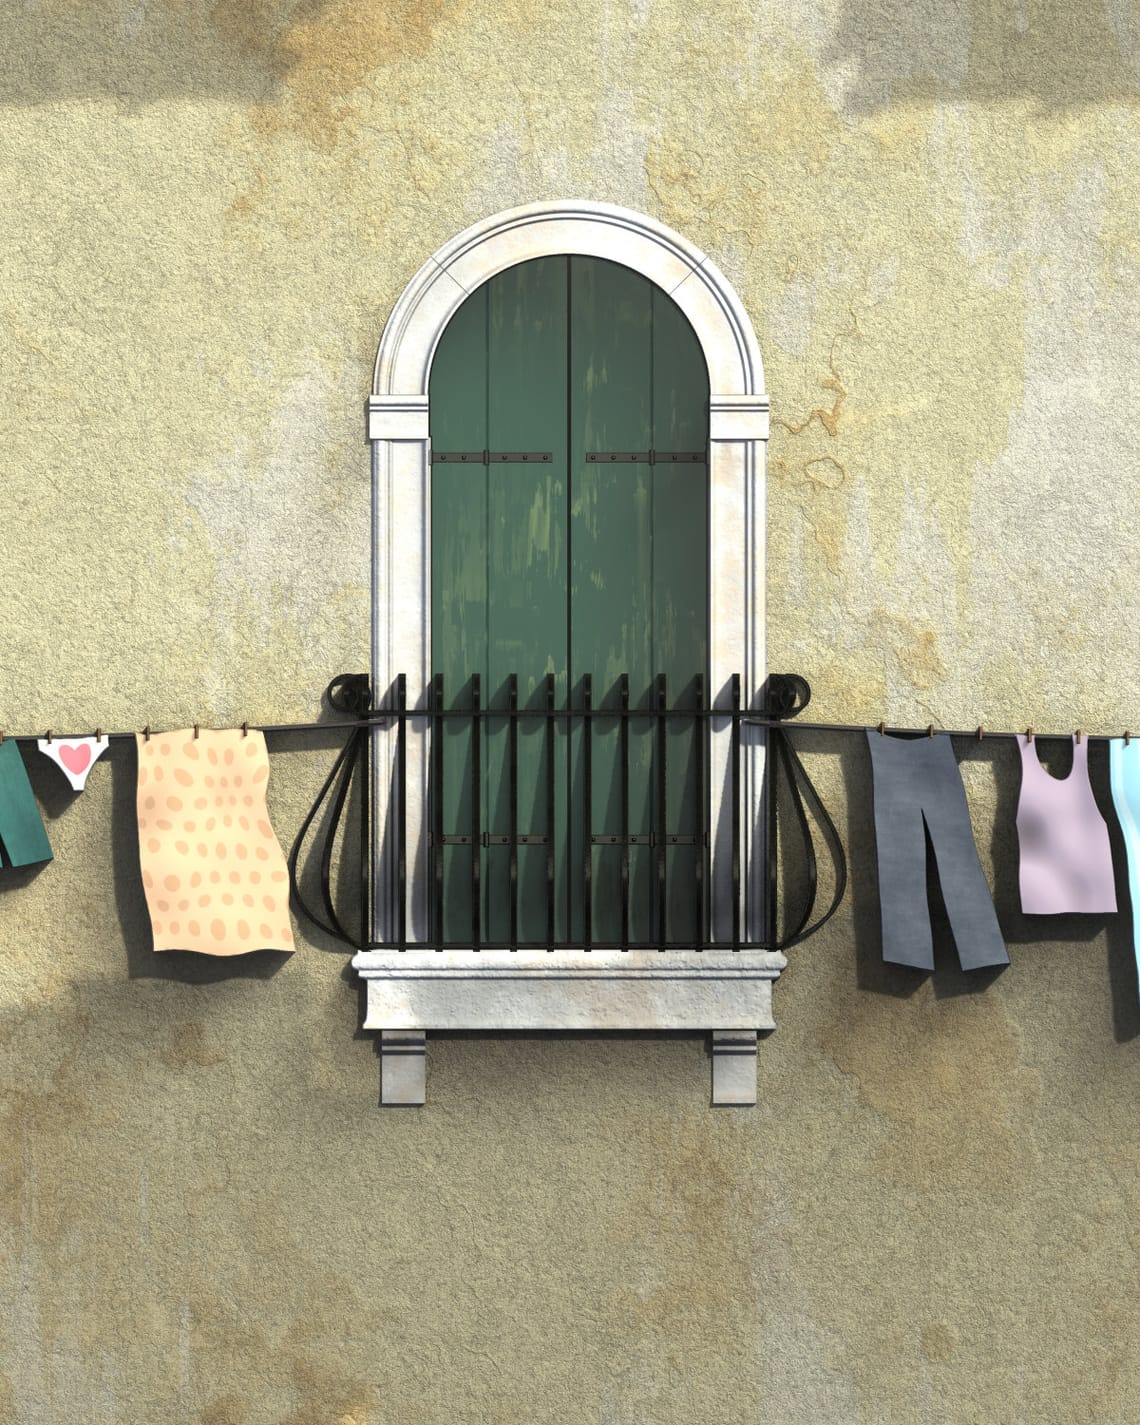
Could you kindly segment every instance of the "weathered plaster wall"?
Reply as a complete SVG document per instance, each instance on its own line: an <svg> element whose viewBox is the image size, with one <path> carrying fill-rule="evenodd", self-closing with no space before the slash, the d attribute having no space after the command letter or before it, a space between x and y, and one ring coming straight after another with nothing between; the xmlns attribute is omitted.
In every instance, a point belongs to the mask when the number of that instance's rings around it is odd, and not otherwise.
<svg viewBox="0 0 1140 1425"><path fill-rule="evenodd" d="M1129 0L1043 0L535 3L302 0L32 0L0 11L0 460L7 515L0 572L0 728L134 727L311 717L327 679L367 660L368 472L361 408L382 323L411 274L448 236L488 213L539 198L586 196L647 211L694 239L733 280L756 324L772 399L769 663L807 675L821 718L1116 731L1135 721L1140 562L1135 540L1140 16ZM343 955L308 940L294 957L213 964L151 954L133 854L133 754L122 746L73 800L45 760L31 765L57 857L42 873L0 876L0 1420L27 1425L383 1425L417 1422L687 1422L706 1417L811 1424L1133 1421L1138 1387L1139 1025L1128 916L1041 922L1016 911L1013 748L959 746L980 846L1014 964L982 984L958 974L945 932L933 979L885 970L879 959L867 759L857 740L802 736L806 758L837 808L852 855L852 892L834 924L797 954L775 997L779 1031L761 1049L761 1106L710 1111L705 1045L690 1036L431 1039L427 1109L379 1111L375 1057ZM275 743L270 810L287 841L333 753Z"/></svg>

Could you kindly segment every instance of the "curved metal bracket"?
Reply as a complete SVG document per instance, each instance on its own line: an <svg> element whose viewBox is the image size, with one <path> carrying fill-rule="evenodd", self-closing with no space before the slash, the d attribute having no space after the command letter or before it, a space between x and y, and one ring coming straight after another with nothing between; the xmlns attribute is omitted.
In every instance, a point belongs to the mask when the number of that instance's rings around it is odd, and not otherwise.
<svg viewBox="0 0 1140 1425"><path fill-rule="evenodd" d="M371 867L368 818L369 774L369 734L372 699L368 674L342 674L332 680L325 693L334 710L359 718L303 822L292 845L288 859L291 898L297 910L326 934L360 951L368 946ZM331 886L332 858L354 778L358 781L361 812L360 845L360 931L355 937L347 930L335 907ZM318 839L320 850L320 882L323 916L311 906L301 890L299 865L304 841L331 795L329 815Z"/></svg>

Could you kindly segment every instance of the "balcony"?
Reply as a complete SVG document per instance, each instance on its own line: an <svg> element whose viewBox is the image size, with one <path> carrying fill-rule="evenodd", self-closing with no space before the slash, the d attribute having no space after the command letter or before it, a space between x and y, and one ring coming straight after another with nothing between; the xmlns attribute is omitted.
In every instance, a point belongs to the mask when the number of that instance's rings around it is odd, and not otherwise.
<svg viewBox="0 0 1140 1425"><path fill-rule="evenodd" d="M368 708L366 678L343 708L360 716L290 856L297 906L317 924L355 948L352 964L368 986L364 1027L381 1032L383 1104L424 1103L427 1030L712 1030L712 1103L754 1103L757 1033L773 1029L770 988L787 963L776 943L767 851L773 832L761 782L772 711L742 710L739 675L710 700L699 677L674 698L661 675L641 705L632 705L626 674L599 690L582 677L568 706L556 708L554 678L548 675L523 700L514 674L486 697L476 674L453 697L437 676L414 708L401 674L378 709ZM340 858L357 860L352 912L338 906L331 875L333 853L351 802L359 811ZM301 892L300 851L321 813L318 908Z"/></svg>

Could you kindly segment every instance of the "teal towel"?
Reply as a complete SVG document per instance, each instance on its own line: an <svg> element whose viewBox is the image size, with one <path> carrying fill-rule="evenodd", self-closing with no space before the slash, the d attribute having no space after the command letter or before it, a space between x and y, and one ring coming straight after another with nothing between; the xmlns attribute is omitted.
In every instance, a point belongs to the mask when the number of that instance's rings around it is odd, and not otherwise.
<svg viewBox="0 0 1140 1425"><path fill-rule="evenodd" d="M7 864L16 867L52 859L52 851L16 740L8 739L0 744L0 837Z"/></svg>

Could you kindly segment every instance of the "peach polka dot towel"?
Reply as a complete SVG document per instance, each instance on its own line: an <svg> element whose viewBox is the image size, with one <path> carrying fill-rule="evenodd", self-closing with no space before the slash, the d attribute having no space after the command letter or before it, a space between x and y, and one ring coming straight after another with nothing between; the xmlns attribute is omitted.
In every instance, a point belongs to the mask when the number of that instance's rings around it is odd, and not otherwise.
<svg viewBox="0 0 1140 1425"><path fill-rule="evenodd" d="M289 888L286 861L268 818L265 792L270 767L263 733L201 729L198 738L190 729L136 738L138 757L137 808L141 871L156 951L180 949L215 955L233 955L264 948L293 951L294 944L288 908Z"/></svg>

